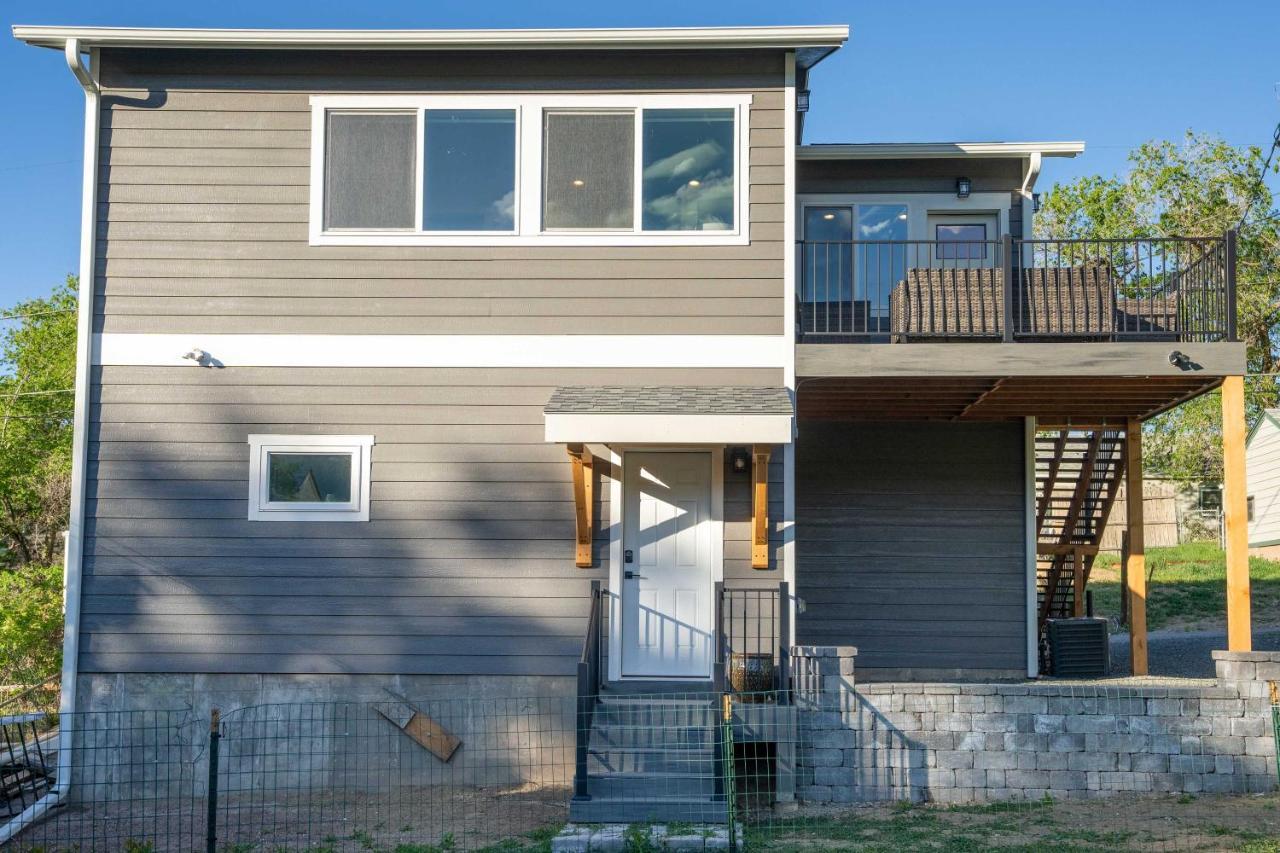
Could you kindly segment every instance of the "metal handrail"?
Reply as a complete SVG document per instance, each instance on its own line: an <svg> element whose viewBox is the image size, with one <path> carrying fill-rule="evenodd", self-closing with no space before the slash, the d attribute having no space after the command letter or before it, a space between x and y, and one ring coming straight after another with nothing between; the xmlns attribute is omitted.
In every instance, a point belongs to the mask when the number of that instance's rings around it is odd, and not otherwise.
<svg viewBox="0 0 1280 853"><path fill-rule="evenodd" d="M791 596L789 583L784 581L774 586L724 588L723 584L718 584L716 597L717 659L721 673L729 662L730 654L751 654L768 655L775 660L774 677L772 689L777 692L779 704L786 704L789 697L790 679ZM748 613L750 601L756 603L754 615ZM743 612L740 618L735 603L741 604ZM764 612L767 601L768 613Z"/></svg>
<svg viewBox="0 0 1280 853"><path fill-rule="evenodd" d="M583 648L577 667L577 725L575 749L575 765L574 798L578 800L590 799L588 787L588 762L590 733L592 728L595 705L600 691L600 673L602 630L602 610L605 593L598 580L591 583L591 604Z"/></svg>

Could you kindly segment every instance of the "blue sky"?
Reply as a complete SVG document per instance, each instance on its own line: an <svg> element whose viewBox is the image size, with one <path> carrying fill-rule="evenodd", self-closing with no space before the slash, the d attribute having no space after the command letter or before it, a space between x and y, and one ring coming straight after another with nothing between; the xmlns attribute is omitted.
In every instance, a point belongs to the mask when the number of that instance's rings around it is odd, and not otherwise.
<svg viewBox="0 0 1280 853"><path fill-rule="evenodd" d="M1121 171L1127 150L1150 138L1178 138L1187 128L1220 134L1235 144L1265 144L1280 117L1280 2L1247 0L1219 5L1197 0L1052 4L1034 2L807 2L794 4L737 0L715 8L671 0L645 0L639 3L478 0L462 3L419 0L223 0L207 3L11 0L3 5L4 38L0 40L0 72L9 100L0 135L0 306L43 293L77 266L83 100L58 52L22 46L7 35L12 23L153 26L294 27L482 27L669 26L846 23L853 29L849 45L815 69L806 135L810 142L881 141L1084 139L1090 147L1077 161L1048 160L1039 188L1082 174Z"/></svg>

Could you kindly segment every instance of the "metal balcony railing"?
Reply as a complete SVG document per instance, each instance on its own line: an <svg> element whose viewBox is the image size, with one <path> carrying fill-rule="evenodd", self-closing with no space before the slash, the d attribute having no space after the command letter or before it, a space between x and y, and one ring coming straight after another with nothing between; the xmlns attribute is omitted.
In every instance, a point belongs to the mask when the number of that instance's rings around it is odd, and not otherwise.
<svg viewBox="0 0 1280 853"><path fill-rule="evenodd" d="M1236 340L1235 231L1218 238L1147 238L1092 240L1025 240L1006 237L990 241L800 241L798 254L797 337L806 342L1023 341L1146 341L1195 342Z"/></svg>

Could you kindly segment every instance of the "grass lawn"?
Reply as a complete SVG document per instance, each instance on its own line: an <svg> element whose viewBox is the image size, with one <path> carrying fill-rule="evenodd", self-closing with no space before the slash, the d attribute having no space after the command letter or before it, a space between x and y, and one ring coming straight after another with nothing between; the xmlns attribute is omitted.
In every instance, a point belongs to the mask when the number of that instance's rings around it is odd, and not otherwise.
<svg viewBox="0 0 1280 853"><path fill-rule="evenodd" d="M1221 629L1225 627L1225 555L1215 542L1149 549L1146 556L1149 579L1147 611L1149 630L1164 628L1184 630ZM1280 561L1251 557L1250 568L1254 626L1280 625ZM1093 591L1095 615L1118 619L1120 611L1120 565L1116 555L1099 555L1091 574L1089 588Z"/></svg>
<svg viewBox="0 0 1280 853"><path fill-rule="evenodd" d="M912 806L906 803L851 809L826 815L817 814L778 818L746 827L747 851L771 851L896 853L907 850L928 850L943 853L978 853L985 850L1007 853L1167 850L1239 850L1251 853L1277 853L1280 849L1280 812L1276 795L1246 796L1121 796L1103 800L1055 801L1023 801L971 806Z"/></svg>

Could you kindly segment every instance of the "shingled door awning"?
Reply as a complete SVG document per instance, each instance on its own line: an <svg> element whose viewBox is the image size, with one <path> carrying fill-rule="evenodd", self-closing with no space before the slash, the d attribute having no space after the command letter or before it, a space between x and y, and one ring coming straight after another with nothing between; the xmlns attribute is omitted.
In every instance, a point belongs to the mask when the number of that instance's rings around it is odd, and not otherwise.
<svg viewBox="0 0 1280 853"><path fill-rule="evenodd" d="M781 387L741 386L561 386L554 391L544 409L546 442L564 443L731 444L788 444L792 441L794 408L789 391Z"/></svg>

